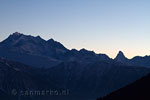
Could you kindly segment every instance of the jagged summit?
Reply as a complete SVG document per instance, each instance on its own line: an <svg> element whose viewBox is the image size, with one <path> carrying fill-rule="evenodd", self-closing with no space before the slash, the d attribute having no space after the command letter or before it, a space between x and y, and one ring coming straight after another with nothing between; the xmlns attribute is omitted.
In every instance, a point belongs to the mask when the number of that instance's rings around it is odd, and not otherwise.
<svg viewBox="0 0 150 100"><path fill-rule="evenodd" d="M6 45L14 45L18 44L21 45L19 44L33 43L33 42L36 43L40 43L46 41L39 36L34 37L36 36L26 35L22 34L24 33L15 32L11 34L10 34L8 38L1 42L4 43L6 44L4 45L8 44Z"/></svg>
<svg viewBox="0 0 150 100"><path fill-rule="evenodd" d="M123 62L127 60L127 59L122 51L119 51L119 52L114 60L118 61L119 62Z"/></svg>
<svg viewBox="0 0 150 100"><path fill-rule="evenodd" d="M3 49L5 46L5 50L7 48L9 50L15 51L23 53L35 54L38 55L42 54L49 55L55 54L59 52L65 52L67 49L60 43L52 39L51 39L47 41L43 39L39 36L25 35L23 33L15 32L8 37L8 38L3 41L2 41L1 45L2 43L1 47L3 44Z"/></svg>
<svg viewBox="0 0 150 100"><path fill-rule="evenodd" d="M11 34L10 35L7 39L16 40L21 39L22 41L22 39L26 40L37 39L46 41L38 35L39 36L26 35L22 33L18 32L15 32Z"/></svg>
<svg viewBox="0 0 150 100"><path fill-rule="evenodd" d="M22 33L16 32L15 32L11 35L22 35Z"/></svg>
<svg viewBox="0 0 150 100"><path fill-rule="evenodd" d="M119 51L118 56L124 56L125 57L123 52L121 51Z"/></svg>
<svg viewBox="0 0 150 100"><path fill-rule="evenodd" d="M7 38L1 42L0 43L0 56L6 58L24 63L28 65L42 67L53 66L58 63L59 63L60 59L58 59L60 55L62 55L69 50L66 48L60 43L56 41L51 39L48 41L47 41L43 39L39 36L35 36L23 34L18 32L14 32L16 33L13 33Z"/></svg>

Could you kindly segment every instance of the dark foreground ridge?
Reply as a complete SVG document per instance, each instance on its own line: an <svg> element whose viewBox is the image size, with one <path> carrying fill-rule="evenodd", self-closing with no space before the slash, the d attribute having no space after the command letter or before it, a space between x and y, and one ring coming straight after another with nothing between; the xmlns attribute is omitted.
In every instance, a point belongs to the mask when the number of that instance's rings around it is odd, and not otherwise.
<svg viewBox="0 0 150 100"><path fill-rule="evenodd" d="M129 85L114 92L102 98L96 99L99 100L150 100L150 74L148 75L147 76L142 78L143 79L138 80L135 82Z"/></svg>

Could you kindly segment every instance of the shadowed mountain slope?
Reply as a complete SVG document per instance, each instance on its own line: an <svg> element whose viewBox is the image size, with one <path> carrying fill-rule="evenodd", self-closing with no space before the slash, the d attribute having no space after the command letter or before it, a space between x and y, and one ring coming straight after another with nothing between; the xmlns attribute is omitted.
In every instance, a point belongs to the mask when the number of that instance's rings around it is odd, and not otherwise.
<svg viewBox="0 0 150 100"><path fill-rule="evenodd" d="M114 92L113 92L110 94L102 98L96 99L99 100L150 100L150 75L148 75L144 77L131 84L126 86L126 87L120 89Z"/></svg>
<svg viewBox="0 0 150 100"><path fill-rule="evenodd" d="M101 62L93 63L89 63L85 64L78 62L64 62L52 68L48 69L47 68L46 74L47 80L51 80L55 82L57 85L62 87L63 88L67 88L70 90L71 94L70 94L73 98L70 99L73 100L83 100L87 99L92 100L95 98L95 99L99 96L103 96L128 84L131 83L149 73L150 71L150 69L141 67L129 66L119 65L115 63Z"/></svg>

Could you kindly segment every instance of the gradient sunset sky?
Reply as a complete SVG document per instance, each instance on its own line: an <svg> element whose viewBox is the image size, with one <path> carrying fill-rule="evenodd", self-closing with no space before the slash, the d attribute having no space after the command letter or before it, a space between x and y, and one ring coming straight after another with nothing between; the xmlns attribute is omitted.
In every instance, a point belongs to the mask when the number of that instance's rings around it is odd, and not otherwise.
<svg viewBox="0 0 150 100"><path fill-rule="evenodd" d="M119 50L123 51L125 55L129 58L131 58L138 55L142 56L146 55L150 55L150 0L0 0L0 41L4 40L7 37L12 33L17 31L26 34L35 36L39 35L43 38L47 40L51 38L60 42L65 46L70 49L74 48L78 49L86 48L86 49L95 51L97 53L104 53L113 58L115 57Z"/></svg>

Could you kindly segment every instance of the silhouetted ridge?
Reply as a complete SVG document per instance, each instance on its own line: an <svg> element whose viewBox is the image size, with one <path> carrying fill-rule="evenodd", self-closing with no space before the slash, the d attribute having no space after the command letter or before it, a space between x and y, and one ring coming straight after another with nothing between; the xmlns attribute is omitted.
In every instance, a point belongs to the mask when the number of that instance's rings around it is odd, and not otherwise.
<svg viewBox="0 0 150 100"><path fill-rule="evenodd" d="M84 55L95 55L95 52L93 51L89 51L83 48L83 50L82 48L79 52Z"/></svg>
<svg viewBox="0 0 150 100"><path fill-rule="evenodd" d="M120 89L114 92L113 92L110 94L102 98L96 99L99 100L150 100L150 74L142 78L131 84L126 86L126 87Z"/></svg>

